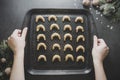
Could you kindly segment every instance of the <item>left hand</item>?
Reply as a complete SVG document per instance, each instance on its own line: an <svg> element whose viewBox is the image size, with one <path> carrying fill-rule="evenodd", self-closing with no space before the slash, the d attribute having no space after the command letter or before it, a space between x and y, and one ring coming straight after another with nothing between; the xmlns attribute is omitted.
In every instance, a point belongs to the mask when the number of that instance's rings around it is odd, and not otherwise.
<svg viewBox="0 0 120 80"><path fill-rule="evenodd" d="M24 31L18 30L20 29L15 29L12 34L8 39L8 44L14 53L15 56L17 52L24 51L25 45L25 40L28 28L27 30L27 27L22 30Z"/></svg>

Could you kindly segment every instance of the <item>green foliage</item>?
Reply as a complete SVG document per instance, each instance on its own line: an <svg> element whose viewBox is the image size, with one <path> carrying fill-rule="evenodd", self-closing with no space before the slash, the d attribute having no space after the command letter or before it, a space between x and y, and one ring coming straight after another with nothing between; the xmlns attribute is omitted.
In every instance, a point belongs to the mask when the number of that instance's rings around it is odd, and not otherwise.
<svg viewBox="0 0 120 80"><path fill-rule="evenodd" d="M111 18L112 22L119 22L120 20L120 1L118 0L113 0L113 2L109 3L104 0L100 0L100 9L104 16L109 17Z"/></svg>
<svg viewBox="0 0 120 80"><path fill-rule="evenodd" d="M102 10L103 15L107 16L111 16L114 12L115 13L116 10L114 5L109 3L107 3L105 4L100 6L100 10Z"/></svg>
<svg viewBox="0 0 120 80"><path fill-rule="evenodd" d="M116 22L116 23L120 22L120 7L117 12L116 11L115 15L112 16L112 22Z"/></svg>
<svg viewBox="0 0 120 80"><path fill-rule="evenodd" d="M9 80L9 76L5 74L5 69L8 67L12 67L13 59L13 54L9 47L8 48L7 42L8 41L4 40L0 43L0 80ZM6 62L3 63L1 60L2 58L6 59Z"/></svg>
<svg viewBox="0 0 120 80"><path fill-rule="evenodd" d="M106 0L99 0L99 5L105 4L106 2Z"/></svg>

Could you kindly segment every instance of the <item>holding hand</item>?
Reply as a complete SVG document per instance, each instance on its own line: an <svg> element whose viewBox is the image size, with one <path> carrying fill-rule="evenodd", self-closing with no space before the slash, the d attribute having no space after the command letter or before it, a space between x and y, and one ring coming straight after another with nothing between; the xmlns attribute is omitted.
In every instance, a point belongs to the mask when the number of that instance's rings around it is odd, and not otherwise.
<svg viewBox="0 0 120 80"><path fill-rule="evenodd" d="M14 30L14 31L10 37L8 39L8 44L15 54L16 53L22 51L24 51L25 45L25 40L27 32L27 28L24 28L23 31L22 31L18 29Z"/></svg>
<svg viewBox="0 0 120 80"><path fill-rule="evenodd" d="M23 31L17 29L15 30L14 31L10 37L8 39L8 44L14 53L14 60L11 74L10 79L11 80L25 80L24 71L24 55L25 41L26 36L27 32L27 28L24 28Z"/></svg>
<svg viewBox="0 0 120 80"><path fill-rule="evenodd" d="M99 63L103 62L103 61L108 54L109 50L109 49L104 40L102 39L98 39L97 36L94 36L93 49L92 50L93 62L101 62Z"/></svg>

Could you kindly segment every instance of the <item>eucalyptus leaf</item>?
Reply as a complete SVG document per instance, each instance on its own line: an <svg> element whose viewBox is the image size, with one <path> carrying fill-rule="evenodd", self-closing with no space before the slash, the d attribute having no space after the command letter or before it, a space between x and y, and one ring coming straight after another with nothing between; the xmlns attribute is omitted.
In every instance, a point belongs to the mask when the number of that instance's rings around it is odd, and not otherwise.
<svg viewBox="0 0 120 80"><path fill-rule="evenodd" d="M106 0L99 0L99 5L105 4L106 2Z"/></svg>
<svg viewBox="0 0 120 80"><path fill-rule="evenodd" d="M108 16L113 15L111 14L115 13L116 10L114 5L109 3L107 3L105 4L101 6L100 5L100 10L104 11L103 12L103 15Z"/></svg>
<svg viewBox="0 0 120 80"><path fill-rule="evenodd" d="M100 0L100 7L99 8L103 15L107 17L108 19L111 18L112 22L119 22L120 20L120 1L118 0L112 0L112 2L110 3L106 2L106 0Z"/></svg>
<svg viewBox="0 0 120 80"><path fill-rule="evenodd" d="M12 66L13 62L13 53L10 48L9 48L7 43L6 40L2 40L4 41L0 42L0 59L3 58L4 58L8 61L4 64L0 62L0 80L9 80L9 76L5 75L4 76L4 72L5 68L10 67Z"/></svg>

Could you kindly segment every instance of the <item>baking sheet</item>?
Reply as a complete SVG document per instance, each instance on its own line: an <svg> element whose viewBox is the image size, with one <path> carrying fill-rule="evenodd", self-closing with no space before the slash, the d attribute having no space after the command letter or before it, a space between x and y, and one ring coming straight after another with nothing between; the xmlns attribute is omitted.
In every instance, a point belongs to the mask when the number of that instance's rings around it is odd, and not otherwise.
<svg viewBox="0 0 120 80"><path fill-rule="evenodd" d="M89 11L81 9L77 10L73 9L75 10L67 9L69 10L59 9L33 9L28 12L25 17L24 24L22 25L27 26L28 26L29 29L27 37L27 44L25 56L25 68L27 71L29 73L33 75L62 75L79 74L86 74L90 72L92 68L91 69L92 61L91 54L92 42L92 38L93 34L96 34L95 29L94 20L93 22L92 16L89 12ZM73 40L72 42L68 41L66 42L72 44L74 50L72 53L72 54L75 58L79 55L83 55L85 57L85 61L84 63L70 62L66 62L65 63L64 58L66 54L66 53L63 52L63 45L64 45L67 43L63 41L63 37L66 32L63 31L63 27L65 24L69 24L72 25L72 30L71 34L73 35ZM36 39L36 38L39 33L40 32L36 32L36 26L39 24L44 24L46 28L46 31L43 33L45 34L47 39L45 42L47 45L48 46L47 51L41 53L35 49L38 43ZM49 29L50 24L54 23L54 21L49 22L48 20L48 16L50 15L56 15L58 19L56 23L60 26L60 30L58 31L55 30L51 31ZM56 32L60 33L60 34L62 38L60 41L55 40L51 41L50 38L51 34L53 33ZM60 44L62 48L61 51L57 52L59 51L55 52L51 51L51 46L56 42ZM52 63L51 58L52 60L52 56L56 54L56 53L60 55L62 58L62 62L58 63ZM83 44L85 48L85 53L76 53L75 50L76 46ZM44 23L40 23L42 22L36 23L35 20L35 16L37 15L41 15L45 18L46 22ZM76 37L81 34L82 34L85 36L86 40L85 42L80 42L78 45L76 42ZM42 62L38 62L37 59L40 54L42 54L46 55L47 59L47 61L46 63ZM76 34L75 29L77 25L80 25L84 27L85 31L85 32ZM85 22L86 23L80 24L82 23L74 23L74 21L77 16L81 16L84 18ZM64 15L67 15L71 17L71 22L67 22L63 23L61 20Z"/></svg>

